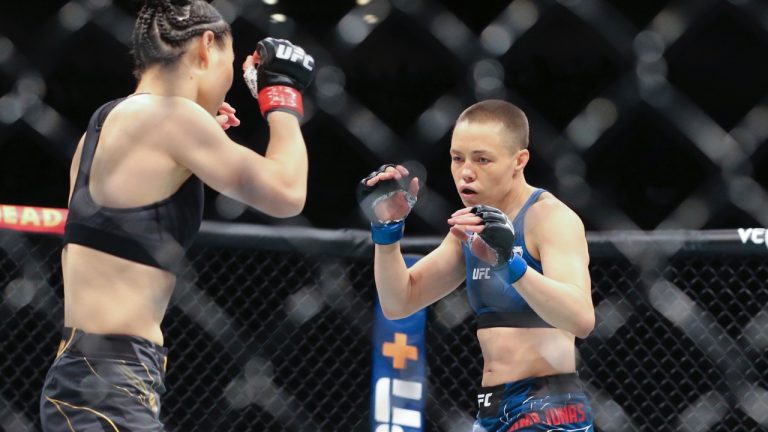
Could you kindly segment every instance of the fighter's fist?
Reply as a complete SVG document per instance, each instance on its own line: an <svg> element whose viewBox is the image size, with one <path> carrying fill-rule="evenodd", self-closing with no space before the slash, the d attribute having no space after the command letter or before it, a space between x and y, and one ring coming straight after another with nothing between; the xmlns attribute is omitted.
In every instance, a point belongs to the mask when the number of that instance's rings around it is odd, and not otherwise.
<svg viewBox="0 0 768 432"><path fill-rule="evenodd" d="M244 78L253 95L258 99L262 114L266 117L269 112L276 111L284 111L292 113L301 118L303 114L303 104L301 92L311 83L315 68L314 59L300 47L293 44L289 41L281 39L265 38L258 43L256 51L253 56L249 56L244 64Z"/></svg>
<svg viewBox="0 0 768 432"><path fill-rule="evenodd" d="M287 86L302 91L311 83L315 66L313 57L305 53L303 49L287 40L270 38L266 38L257 43L257 51L259 56L258 79L262 89L271 86Z"/></svg>
<svg viewBox="0 0 768 432"><path fill-rule="evenodd" d="M512 255L512 249L515 238L515 233L513 225L502 211L494 207L483 205L477 205L472 208L471 212L480 218L485 228L477 234L495 253L495 259L489 263L494 267L498 267L506 264Z"/></svg>
<svg viewBox="0 0 768 432"><path fill-rule="evenodd" d="M451 226L451 233L468 245L472 254L482 260L490 264L495 271L501 271L506 270L505 280L509 283L515 283L525 274L528 266L524 258L512 252L516 234L513 225L505 213L498 209L487 205L477 205L472 207L463 208L453 213L448 221Z"/></svg>
<svg viewBox="0 0 768 432"><path fill-rule="evenodd" d="M378 170L374 171L360 181L357 188L357 198L362 210L373 224L384 224L401 221L407 217L417 200L419 185L419 179L411 174L406 168L400 165L387 164L381 166Z"/></svg>

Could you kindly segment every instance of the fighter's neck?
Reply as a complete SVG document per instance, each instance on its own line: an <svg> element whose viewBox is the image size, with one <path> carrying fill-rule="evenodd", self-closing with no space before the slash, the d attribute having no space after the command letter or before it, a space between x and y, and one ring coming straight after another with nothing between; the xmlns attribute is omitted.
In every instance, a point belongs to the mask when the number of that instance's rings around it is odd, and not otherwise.
<svg viewBox="0 0 768 432"><path fill-rule="evenodd" d="M158 96L169 96L184 97L192 100L196 100L198 91L197 84L193 75L183 76L181 72L173 73L156 68L151 68L143 73L136 89L136 93L149 93Z"/></svg>
<svg viewBox="0 0 768 432"><path fill-rule="evenodd" d="M519 213L523 206L536 189L536 188L523 182L516 187L508 194L506 199L499 208L503 210L507 215L508 217L513 218Z"/></svg>

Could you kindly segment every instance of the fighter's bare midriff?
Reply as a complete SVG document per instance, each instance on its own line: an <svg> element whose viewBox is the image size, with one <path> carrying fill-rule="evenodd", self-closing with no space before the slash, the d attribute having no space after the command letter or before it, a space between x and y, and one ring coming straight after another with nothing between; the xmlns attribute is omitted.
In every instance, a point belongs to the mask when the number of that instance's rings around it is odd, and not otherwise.
<svg viewBox="0 0 768 432"><path fill-rule="evenodd" d="M86 332L100 334L116 334L138 336L162 345L163 338L160 326L175 286L175 277L166 271L133 262L97 251L77 244L68 244L62 253L65 303L65 326L78 328Z"/></svg>
<svg viewBox="0 0 768 432"><path fill-rule="evenodd" d="M530 377L543 376L566 373L573 373L575 369L575 355L574 336L562 330L550 328L513 328L496 327L479 329L477 334L484 360L482 386L493 386Z"/></svg>

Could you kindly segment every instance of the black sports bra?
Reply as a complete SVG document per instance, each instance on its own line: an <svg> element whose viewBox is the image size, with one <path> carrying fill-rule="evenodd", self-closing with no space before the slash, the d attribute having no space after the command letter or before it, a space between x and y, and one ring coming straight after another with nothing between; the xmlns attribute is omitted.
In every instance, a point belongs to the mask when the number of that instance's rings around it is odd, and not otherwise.
<svg viewBox="0 0 768 432"><path fill-rule="evenodd" d="M198 231L202 220L203 200L203 184L193 175L170 197L148 205L130 208L116 208L101 206L95 203L89 191L90 174L94 155L105 119L112 109L126 98L122 98L103 105L91 117L82 147L80 164L69 206L69 213L65 228L64 243L75 243L135 262L178 273L185 253Z"/></svg>

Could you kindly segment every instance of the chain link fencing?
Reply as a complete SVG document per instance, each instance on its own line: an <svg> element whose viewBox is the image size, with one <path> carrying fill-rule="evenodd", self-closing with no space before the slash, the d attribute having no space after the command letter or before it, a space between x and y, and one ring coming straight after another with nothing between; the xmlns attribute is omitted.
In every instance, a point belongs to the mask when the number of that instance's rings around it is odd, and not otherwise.
<svg viewBox="0 0 768 432"><path fill-rule="evenodd" d="M364 431L369 429L371 358L370 338L375 290L372 273L371 246L367 232L244 226L207 223L189 257L187 269L180 279L162 328L170 351L163 416L169 431ZM678 431L759 430L768 426L768 355L767 250L755 231L731 231L646 233L621 232L590 236L591 269L597 324L593 334L578 343L578 368L594 407L598 431L674 430ZM63 319L59 237L0 231L0 317L0 429L10 432L39 430L38 399L44 376L54 356ZM461 288L429 309L427 331L428 394L424 430L452 432L471 430L481 370L481 354L474 335L474 318ZM404 239L404 250L422 254L439 244L437 238Z"/></svg>
<svg viewBox="0 0 768 432"><path fill-rule="evenodd" d="M590 230L713 229L768 225L768 79L768 3L763 0L488 0L479 3L456 0L350 0L327 2L296 0L216 0L212 2L232 25L237 59L243 59L265 35L290 39L314 55L318 67L316 79L305 95L306 109L303 128L310 156L310 187L306 210L292 224L325 228L366 227L350 186L380 164L414 159L425 166L431 177L408 228L424 235L441 235L445 217L461 206L449 174L448 151L452 124L463 109L480 99L502 98L521 106L530 119L532 160L525 172L535 185L547 188L577 212ZM67 206L66 178L72 154L92 112L104 102L133 92L129 48L139 0L56 0L33 2L8 2L0 17L0 202L57 207ZM244 123L227 131L236 142L262 150L267 129L243 81L237 77L228 97ZM269 224L277 223L210 189L207 193L206 219Z"/></svg>
<svg viewBox="0 0 768 432"><path fill-rule="evenodd" d="M426 195L409 220L409 229L428 234L444 231L444 218L459 206L447 169L447 152L452 122L463 108L482 98L504 98L521 106L531 119L533 159L527 173L579 213L590 230L704 229L768 224L768 84L767 80L768 7L763 0L523 0L505 1L415 0L320 2L214 0L235 31L237 55L244 55L264 35L288 38L304 46L318 61L317 79L308 92L304 128L313 168L307 210L290 224L331 228L365 225L349 187L378 164L407 159L419 160L431 174ZM163 412L170 431L355 431L368 429L371 310L374 293L366 233L274 228L233 233L209 224L192 253L163 326L171 352ZM768 398L765 351L768 346L765 231L595 234L590 240L597 325L591 337L579 342L579 369L593 403L599 430L761 430L768 426ZM65 206L68 162L88 117L103 101L132 92L128 48L136 8L127 0L60 0L43 2L7 2L0 23L0 202ZM44 374L52 359L63 317L59 238L0 231L0 430L38 430L37 401ZM470 431L481 367L471 311L461 289L430 308L427 331L429 378L426 430ZM247 121L231 134L239 143L261 142L266 127L242 82L236 81L229 98ZM205 218L273 223L209 189ZM427 252L436 239L406 240L414 252Z"/></svg>

